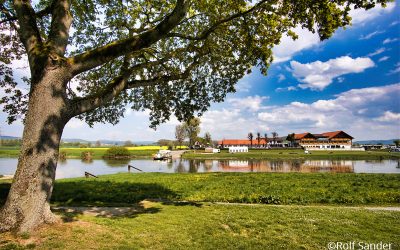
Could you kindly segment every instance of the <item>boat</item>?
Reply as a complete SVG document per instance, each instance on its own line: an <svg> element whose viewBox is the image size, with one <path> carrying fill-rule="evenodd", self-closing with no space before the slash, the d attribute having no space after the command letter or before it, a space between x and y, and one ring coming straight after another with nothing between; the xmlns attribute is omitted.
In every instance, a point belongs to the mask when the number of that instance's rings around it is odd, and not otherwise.
<svg viewBox="0 0 400 250"><path fill-rule="evenodd" d="M170 150L160 150L154 155L153 156L153 160L167 160L172 158L172 155Z"/></svg>

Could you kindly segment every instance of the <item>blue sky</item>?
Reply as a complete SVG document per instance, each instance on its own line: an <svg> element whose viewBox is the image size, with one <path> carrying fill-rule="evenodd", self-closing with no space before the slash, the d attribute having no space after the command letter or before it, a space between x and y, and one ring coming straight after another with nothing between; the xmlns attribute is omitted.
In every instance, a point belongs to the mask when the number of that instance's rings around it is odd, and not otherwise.
<svg viewBox="0 0 400 250"><path fill-rule="evenodd" d="M269 68L268 76L262 76L256 68L237 84L237 93L229 95L224 103L215 104L202 116L201 135L208 131L214 139L233 138L246 138L247 132L271 133L275 131L282 136L291 133L313 132L317 133L330 131L343 130L352 135L356 140L400 138L400 15L399 2L388 4L386 9L377 7L369 11L358 10L352 12L353 26L338 30L332 38L326 41L320 42L317 35L301 29L296 29L300 39L293 41L284 36L280 45L274 48L275 63ZM157 140L163 138L174 139L174 127L179 123L174 117L167 123L162 125L155 131L149 128L148 113L128 111L118 125L99 124L90 129L84 122L74 119L67 124L63 138L79 138L91 140L106 139L139 141L148 140ZM20 121L8 126L5 121L6 117L4 113L0 113L0 127L2 135L21 136L23 127Z"/></svg>

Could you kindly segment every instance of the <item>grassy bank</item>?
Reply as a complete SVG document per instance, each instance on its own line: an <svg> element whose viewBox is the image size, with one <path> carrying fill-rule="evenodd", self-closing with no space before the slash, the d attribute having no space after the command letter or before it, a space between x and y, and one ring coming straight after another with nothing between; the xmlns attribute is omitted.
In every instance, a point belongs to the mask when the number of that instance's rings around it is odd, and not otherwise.
<svg viewBox="0 0 400 250"><path fill-rule="evenodd" d="M25 234L19 237L8 234L0 234L0 248L7 249L22 249L26 248L45 249L326 249L329 242L339 242L376 243L383 242L387 244L391 243L392 249L398 249L400 242L400 234L400 212L368 211L363 209L289 206L240 206L208 204L166 204L150 202L139 203L135 212L121 216L106 217L102 216L93 216L71 213L62 215L68 222L52 226L44 227L31 234Z"/></svg>
<svg viewBox="0 0 400 250"><path fill-rule="evenodd" d="M113 213L104 208L104 213L87 214L83 212L58 212L65 222L56 225L43 227L33 233L17 236L7 233L0 234L0 249L185 249L326 249L329 242L355 242L362 244L392 243L392 249L400 248L400 212L392 211L370 210L360 207L356 208L342 205L360 206L400 206L400 174L387 174L273 173L228 173L176 174L144 173L142 174L118 174L101 176L97 179L74 178L56 181L52 201L53 206L130 206L129 212ZM9 189L11 180L0 180L0 205L3 203ZM221 204L210 202L229 202ZM244 203L262 203L250 205ZM265 203L282 205L265 205Z"/></svg>
<svg viewBox="0 0 400 250"><path fill-rule="evenodd" d="M190 174L178 174L144 173L142 174L118 174L101 176L97 179L91 179L77 178L60 180L56 182L52 198L52 203L60 205L98 205L102 206L127 205L149 198L177 201L210 202L257 203L270 204L324 204L365 205L400 205L400 174L344 174L314 173L310 174L300 173L224 173ZM3 202L8 192L9 184L2 183L0 187L0 204Z"/></svg>
<svg viewBox="0 0 400 250"><path fill-rule="evenodd" d="M279 159L283 160L300 159L313 159L317 160L321 159L332 160L373 160L396 159L400 159L400 153L396 152L380 151L308 151L311 153L307 154L303 150L299 149L272 149L270 150L251 150L247 153L236 153L234 154L230 153L226 150L224 150L220 153L212 154L205 154L204 151L192 151L185 153L182 157L186 159L213 159L217 160L228 159Z"/></svg>
<svg viewBox="0 0 400 250"><path fill-rule="evenodd" d="M94 159L101 159L104 155L108 148L104 147L99 148L60 148L60 152L66 152L66 157L72 159L81 158L82 152L91 152ZM127 147L130 153L132 158L150 158L154 154L160 149L165 149L168 147L150 146L140 146L136 147ZM20 149L15 147L0 147L0 158L14 158L19 157Z"/></svg>

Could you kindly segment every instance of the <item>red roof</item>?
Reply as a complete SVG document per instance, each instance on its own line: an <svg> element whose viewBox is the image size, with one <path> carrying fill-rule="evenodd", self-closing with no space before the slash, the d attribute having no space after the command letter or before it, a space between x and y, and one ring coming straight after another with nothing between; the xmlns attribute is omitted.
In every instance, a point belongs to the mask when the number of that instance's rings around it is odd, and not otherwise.
<svg viewBox="0 0 400 250"><path fill-rule="evenodd" d="M322 133L322 135L328 137L330 139L335 137L339 135L339 134L343 134L344 136L349 138L354 139L353 137L342 131L333 131L335 132L330 132Z"/></svg>
<svg viewBox="0 0 400 250"><path fill-rule="evenodd" d="M304 132L306 133L296 134L295 135L295 140L299 140L304 138L308 135L314 136L310 133L308 132Z"/></svg>
<svg viewBox="0 0 400 250"><path fill-rule="evenodd" d="M327 132L320 134L312 134L308 132L299 134L295 134L295 140L300 140L307 137L307 135L311 135L312 137L319 138L326 138L331 139L336 137L341 134L343 134L341 135L348 138L355 139L346 133L342 131L335 131L333 132Z"/></svg>
<svg viewBox="0 0 400 250"><path fill-rule="evenodd" d="M236 139L225 139L223 140L218 142L219 145L251 145L250 140ZM253 138L252 144L254 145L258 145L258 140L254 139ZM261 138L260 141L260 145L265 144L265 142L264 138Z"/></svg>

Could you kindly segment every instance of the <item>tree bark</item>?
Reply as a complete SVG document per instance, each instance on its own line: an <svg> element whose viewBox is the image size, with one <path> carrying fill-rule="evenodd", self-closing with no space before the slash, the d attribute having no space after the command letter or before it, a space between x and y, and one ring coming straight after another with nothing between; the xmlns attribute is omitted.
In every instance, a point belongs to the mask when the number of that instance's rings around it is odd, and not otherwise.
<svg viewBox="0 0 400 250"><path fill-rule="evenodd" d="M32 84L27 115L26 117L20 156L18 162L17 170L6 202L4 206L0 211L0 231L6 231L27 232L31 231L38 226L44 223L52 223L57 221L57 218L50 210L49 202L51 197L55 176L59 150L59 145L63 129L69 120L67 104L64 87L68 77L65 69L55 68L57 69L45 69L40 81L36 84Z"/></svg>

